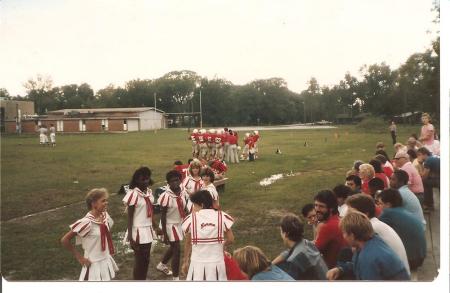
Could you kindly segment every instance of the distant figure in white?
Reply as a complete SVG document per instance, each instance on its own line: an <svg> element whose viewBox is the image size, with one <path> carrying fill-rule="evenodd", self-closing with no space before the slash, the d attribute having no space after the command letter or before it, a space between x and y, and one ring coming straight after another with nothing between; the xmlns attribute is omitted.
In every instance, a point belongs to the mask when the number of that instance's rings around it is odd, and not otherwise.
<svg viewBox="0 0 450 293"><path fill-rule="evenodd" d="M44 145L42 146L48 145L48 138L47 133L48 131L46 126L45 125L41 125L38 130L39 134L39 139L40 145Z"/></svg>
<svg viewBox="0 0 450 293"><path fill-rule="evenodd" d="M50 141L52 145L52 147L55 147L56 145L56 129L53 124L50 124L50 129L49 127L50 135Z"/></svg>

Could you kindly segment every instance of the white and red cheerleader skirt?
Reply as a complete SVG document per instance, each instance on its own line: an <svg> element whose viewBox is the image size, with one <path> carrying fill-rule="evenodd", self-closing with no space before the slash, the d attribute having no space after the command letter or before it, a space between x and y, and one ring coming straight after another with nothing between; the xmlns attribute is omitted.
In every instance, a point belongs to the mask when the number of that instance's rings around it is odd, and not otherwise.
<svg viewBox="0 0 450 293"><path fill-rule="evenodd" d="M86 279L90 281L108 281L114 278L116 273L119 269L116 263L110 254L107 257L101 260L91 263L90 267L83 266L80 274L79 281L83 281ZM86 278L86 273L88 276Z"/></svg>
<svg viewBox="0 0 450 293"><path fill-rule="evenodd" d="M156 238L156 233L153 229L152 226L142 226L138 227L134 226L132 228L132 240L139 244L145 244L152 243ZM128 229L127 229L122 243L125 244L128 242Z"/></svg>
<svg viewBox="0 0 450 293"><path fill-rule="evenodd" d="M166 229L168 237L169 242L180 241L184 239L182 230L182 226L181 223L166 223Z"/></svg>
<svg viewBox="0 0 450 293"><path fill-rule="evenodd" d="M222 261L216 262L198 262L191 260L186 279L188 281L227 281L226 269L225 264L223 258Z"/></svg>

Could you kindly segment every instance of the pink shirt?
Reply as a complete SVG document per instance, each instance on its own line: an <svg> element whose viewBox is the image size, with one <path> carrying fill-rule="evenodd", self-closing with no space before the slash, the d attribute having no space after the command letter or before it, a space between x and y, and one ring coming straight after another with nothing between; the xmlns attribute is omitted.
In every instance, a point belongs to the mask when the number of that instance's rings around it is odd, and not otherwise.
<svg viewBox="0 0 450 293"><path fill-rule="evenodd" d="M426 137L431 131L431 135L429 139L423 141L423 143L429 145L433 144L434 138L434 126L431 124L426 124L428 125L423 125L421 129L421 137Z"/></svg>
<svg viewBox="0 0 450 293"><path fill-rule="evenodd" d="M422 180L417 170L412 164L411 162L407 162L399 169L403 170L408 173L409 177L409 179L408 186L413 193L423 193L424 191Z"/></svg>

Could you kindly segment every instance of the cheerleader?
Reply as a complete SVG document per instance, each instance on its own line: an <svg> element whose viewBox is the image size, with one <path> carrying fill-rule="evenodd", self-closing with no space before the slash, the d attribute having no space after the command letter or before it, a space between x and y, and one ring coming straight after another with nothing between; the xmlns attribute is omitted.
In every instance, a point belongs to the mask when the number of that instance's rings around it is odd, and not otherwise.
<svg viewBox="0 0 450 293"><path fill-rule="evenodd" d="M147 167L141 167L135 171L129 185L129 190L123 199L123 203L127 206L128 220L126 238L134 252L134 263L133 276L134 280L145 280L147 276L148 268L150 260L150 255L151 245L156 237L154 226L157 230L157 234L161 234L160 230L155 223L153 215L153 210L154 198L151 189L147 188L154 182L151 179L151 170Z"/></svg>
<svg viewBox="0 0 450 293"><path fill-rule="evenodd" d="M165 192L159 197L158 202L161 208L161 224L164 243L169 244L170 248L165 253L161 262L157 265L156 269L168 275L173 275L173 280L179 280L180 254L180 241L183 240L183 235L181 227L181 223L186 214L186 196L186 191L181 188L181 174L173 169L166 174L166 178L168 185ZM168 268L167 263L172 258L171 265L173 273Z"/></svg>
<svg viewBox="0 0 450 293"><path fill-rule="evenodd" d="M105 188L91 190L87 195L85 200L89 211L86 216L78 220L70 226L70 231L63 236L61 240L62 245L71 252L82 266L79 281L107 281L113 279L118 268L112 256L115 253L110 230L114 222L106 211L108 200L108 193ZM83 257L76 248L72 245L71 239L76 237L76 245L81 244L84 251Z"/></svg>
<svg viewBox="0 0 450 293"><path fill-rule="evenodd" d="M186 280L193 281L223 281L227 280L226 269L224 259L224 247L230 245L234 240L234 236L231 229L234 221L228 214L222 211L214 209L212 198L208 191L202 190L192 195L191 200L194 206L191 214L185 218L182 225L183 231L186 236L183 264L183 273L187 272L187 276Z"/></svg>
<svg viewBox="0 0 450 293"><path fill-rule="evenodd" d="M53 124L50 124L50 129L49 127L50 135L50 141L52 145L52 147L55 147L56 145L56 130Z"/></svg>
<svg viewBox="0 0 450 293"><path fill-rule="evenodd" d="M201 175L202 179L204 183L202 190L206 190L210 193L213 200L213 207L218 210L220 206L219 201L219 196L217 191L216 188L213 183L215 178L215 175L213 171L209 167L202 170Z"/></svg>
<svg viewBox="0 0 450 293"><path fill-rule="evenodd" d="M195 159L190 163L188 170L188 175L185 179L182 184L183 188L186 192L187 197L186 200L187 211L190 213L192 210L192 202L189 200L190 196L201 189L202 188L204 183L202 179L201 178L200 173L202 166L201 162L199 160Z"/></svg>

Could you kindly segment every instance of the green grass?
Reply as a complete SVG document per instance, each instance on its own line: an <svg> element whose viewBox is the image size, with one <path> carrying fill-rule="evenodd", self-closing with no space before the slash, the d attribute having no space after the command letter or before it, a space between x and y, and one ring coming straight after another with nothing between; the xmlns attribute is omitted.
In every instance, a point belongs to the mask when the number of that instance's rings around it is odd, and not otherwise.
<svg viewBox="0 0 450 293"><path fill-rule="evenodd" d="M81 268L70 253L62 248L58 240L68 231L68 225L86 213L83 199L87 191L95 187L105 187L112 193L116 193L121 184L128 182L134 170L141 165L151 166L154 182L161 182L176 159L186 161L190 154L190 145L186 132L178 129L151 132L112 134L58 135L56 148L39 147L37 135L1 136L1 173L2 177L1 194L1 240L2 274L9 280L77 280ZM232 249L245 245L257 245L272 259L284 249L279 234L278 224L281 216L287 212L299 213L301 207L311 201L317 190L329 188L344 181L346 171L350 169L354 160L359 159L366 161L371 158L377 141L384 141L389 147L391 139L388 132L381 129L362 132L354 127L346 126L338 129L316 130L261 131L260 159L254 162L242 162L238 165L231 165L227 175L230 179L227 184L225 193L221 195L221 207L237 219L233 230L237 239ZM131 280L133 261L133 255L125 253L120 244L119 233L125 231L126 219L120 196L114 195L110 198L109 211L116 223L113 229L114 239L118 245L118 253L115 258L120 268L117 280ZM273 174L292 172L301 174L282 179L267 187L258 186L260 180ZM165 248L159 246L152 255L149 279L166 279L154 269ZM400 128L399 141L406 141L408 134L419 131L420 126ZM16 218L69 204L71 207L20 219ZM281 155L274 154L278 146L282 151ZM307 227L306 236L311 238L311 232ZM393 153L393 149L388 149L389 156ZM304 148L305 139L309 146ZM335 138L335 133L339 133L339 138ZM239 133L242 140L244 132Z"/></svg>

